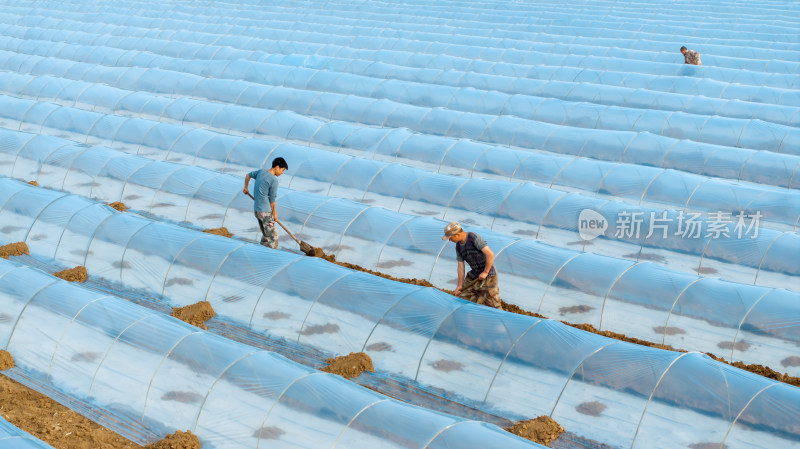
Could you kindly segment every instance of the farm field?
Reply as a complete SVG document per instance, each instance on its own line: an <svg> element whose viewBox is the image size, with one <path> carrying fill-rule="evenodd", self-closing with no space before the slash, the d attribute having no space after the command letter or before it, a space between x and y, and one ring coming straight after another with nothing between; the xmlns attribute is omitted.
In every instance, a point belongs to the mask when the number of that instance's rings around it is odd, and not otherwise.
<svg viewBox="0 0 800 449"><path fill-rule="evenodd" d="M800 52L800 5L792 2L514 1L206 1L42 2L2 2L0 21L0 354L0 447L290 448L688 448L800 448ZM441 238L450 220L483 237L493 251L503 310L453 297L457 282L455 245ZM277 156L289 163L277 194L279 250L263 246L251 199L242 190L246 173L269 167ZM684 64L683 46L698 52L702 65Z"/></svg>

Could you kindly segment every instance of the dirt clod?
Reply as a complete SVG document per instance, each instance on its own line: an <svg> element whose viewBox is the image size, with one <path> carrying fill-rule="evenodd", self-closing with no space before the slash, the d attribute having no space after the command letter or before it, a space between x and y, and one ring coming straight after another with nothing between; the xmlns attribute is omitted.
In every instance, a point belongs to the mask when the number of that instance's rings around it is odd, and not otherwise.
<svg viewBox="0 0 800 449"><path fill-rule="evenodd" d="M222 227L218 228L214 228L206 229L203 232L215 235L218 235L230 238L233 234L228 231L226 227Z"/></svg>
<svg viewBox="0 0 800 449"><path fill-rule="evenodd" d="M124 212L128 210L125 204L121 202L113 202L111 203L107 203L109 206L120 212Z"/></svg>
<svg viewBox="0 0 800 449"><path fill-rule="evenodd" d="M198 403L203 400L203 396L198 393L191 391L180 391L174 390L165 393L161 398L162 400L173 401L184 403Z"/></svg>
<svg viewBox="0 0 800 449"><path fill-rule="evenodd" d="M329 365L319 370L340 375L346 378L351 378L359 376L363 371L374 372L373 362L367 354L362 352L348 354L347 355L334 358L328 358L326 361Z"/></svg>
<svg viewBox="0 0 800 449"><path fill-rule="evenodd" d="M340 328L336 323L327 323L323 325L309 325L304 327L301 331L301 335L310 335L332 333L337 333Z"/></svg>
<svg viewBox="0 0 800 449"><path fill-rule="evenodd" d="M745 341L738 341L734 343L733 341L725 341L724 342L720 342L717 346L722 349L731 350L729 349L734 349L738 351L745 351L750 348L751 345Z"/></svg>
<svg viewBox="0 0 800 449"><path fill-rule="evenodd" d="M791 356L786 358L781 361L781 365L785 367L793 367L800 366L800 357L796 356Z"/></svg>
<svg viewBox="0 0 800 449"><path fill-rule="evenodd" d="M29 181L28 184L34 186L39 186L38 182L34 180L33 181Z"/></svg>
<svg viewBox="0 0 800 449"><path fill-rule="evenodd" d="M383 351L391 350L392 348L391 344L384 342L376 342L366 346L366 349L370 351L380 352Z"/></svg>
<svg viewBox="0 0 800 449"><path fill-rule="evenodd" d="M608 407L606 405L600 402L596 401L589 402L584 402L576 406L576 411L582 414L596 417L601 416L602 412Z"/></svg>
<svg viewBox="0 0 800 449"><path fill-rule="evenodd" d="M201 449L201 444L197 436L193 434L188 429L185 433L179 430L154 443L148 444L144 449Z"/></svg>
<svg viewBox="0 0 800 449"><path fill-rule="evenodd" d="M447 373L453 371L463 371L466 366L460 362L448 360L441 359L433 362L431 366L435 369Z"/></svg>
<svg viewBox="0 0 800 449"><path fill-rule="evenodd" d="M590 312L588 311L594 310L594 307L586 305L575 305L577 306L563 307L559 308L560 315L580 313Z"/></svg>
<svg viewBox="0 0 800 449"><path fill-rule="evenodd" d="M173 307L171 315L172 316L192 325L199 327L203 329L207 329L207 327L204 323L208 320L216 316L211 304L207 301L200 301L200 302L186 306L177 308Z"/></svg>
<svg viewBox="0 0 800 449"><path fill-rule="evenodd" d="M324 258L328 257L325 252L321 248L315 247L310 247L312 248L308 248L305 252L306 255L312 257ZM335 256L328 256L333 258Z"/></svg>
<svg viewBox="0 0 800 449"><path fill-rule="evenodd" d="M712 442L701 442L699 443L695 443L688 445L689 448L694 449L727 449L727 445L722 444L717 442L718 443Z"/></svg>
<svg viewBox="0 0 800 449"><path fill-rule="evenodd" d="M99 352L85 351L87 352L82 352L74 354L70 359L71 361L76 362L87 362L91 363L96 361L103 355Z"/></svg>
<svg viewBox="0 0 800 449"><path fill-rule="evenodd" d="M384 269L391 268L409 266L413 264L413 263L402 258L398 260L389 260L380 262L376 264L376 267Z"/></svg>
<svg viewBox="0 0 800 449"><path fill-rule="evenodd" d="M255 431L253 436L260 439L277 439L285 433L282 429L274 426L265 426Z"/></svg>
<svg viewBox="0 0 800 449"><path fill-rule="evenodd" d="M705 275L710 274L714 274L718 273L718 270L714 268L710 267L699 267L697 268L698 274Z"/></svg>
<svg viewBox="0 0 800 449"><path fill-rule="evenodd" d="M5 350L0 350L0 370L10 369L14 367L14 362L13 358L9 352Z"/></svg>
<svg viewBox="0 0 800 449"><path fill-rule="evenodd" d="M679 327L667 326L669 327L661 326L657 326L653 328L655 333L659 334L674 335L680 334L684 334L687 332Z"/></svg>
<svg viewBox="0 0 800 449"><path fill-rule="evenodd" d="M267 312L263 314L263 318L269 319L272 320L280 320L290 318L290 317L291 316L284 312L280 311L270 311L272 312Z"/></svg>
<svg viewBox="0 0 800 449"><path fill-rule="evenodd" d="M55 276L70 282L85 282L88 277L87 269L83 266L77 266L73 268L60 271L54 273L54 277Z"/></svg>
<svg viewBox="0 0 800 449"><path fill-rule="evenodd" d="M550 417L543 415L534 419L519 421L504 430L537 443L546 445L558 438L565 429Z"/></svg>
<svg viewBox="0 0 800 449"><path fill-rule="evenodd" d="M7 259L11 256L30 255L28 247L25 242L17 242L15 243L11 243L0 247L0 257Z"/></svg>

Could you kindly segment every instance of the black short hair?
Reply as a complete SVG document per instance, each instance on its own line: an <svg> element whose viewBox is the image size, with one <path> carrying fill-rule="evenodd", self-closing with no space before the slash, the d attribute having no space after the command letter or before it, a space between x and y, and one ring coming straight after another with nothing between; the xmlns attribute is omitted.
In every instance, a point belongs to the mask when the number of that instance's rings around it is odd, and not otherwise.
<svg viewBox="0 0 800 449"><path fill-rule="evenodd" d="M272 162L272 168L278 167L283 169L288 170L288 166L284 158L280 157L276 157Z"/></svg>
<svg viewBox="0 0 800 449"><path fill-rule="evenodd" d="M688 50L687 47L683 46L679 49L681 50L679 51Z"/></svg>

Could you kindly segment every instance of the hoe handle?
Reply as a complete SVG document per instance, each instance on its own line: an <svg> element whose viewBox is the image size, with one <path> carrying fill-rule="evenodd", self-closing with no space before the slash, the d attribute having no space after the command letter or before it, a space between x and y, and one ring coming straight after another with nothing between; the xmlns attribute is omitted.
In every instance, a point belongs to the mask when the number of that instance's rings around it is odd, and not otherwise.
<svg viewBox="0 0 800 449"><path fill-rule="evenodd" d="M275 219L275 220L287 233L292 239L300 245L302 243L282 224L279 220ZM255 200L253 195L249 193L247 195L251 197L251 199Z"/></svg>

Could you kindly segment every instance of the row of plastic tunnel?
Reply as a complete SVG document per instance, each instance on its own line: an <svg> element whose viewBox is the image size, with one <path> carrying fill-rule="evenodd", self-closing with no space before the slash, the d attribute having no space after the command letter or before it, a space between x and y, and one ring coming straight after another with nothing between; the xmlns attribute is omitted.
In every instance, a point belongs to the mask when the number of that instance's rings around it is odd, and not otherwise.
<svg viewBox="0 0 800 449"><path fill-rule="evenodd" d="M604 329L624 330L628 335L703 351L717 351L726 347L725 355L752 362L763 361L765 349L753 345L755 334L769 335L763 343L771 348L771 364L782 365L793 373L797 368L787 365L794 347L800 341L798 294L788 290L739 284L748 278L747 266L743 264L746 244L770 251L750 257L761 262L752 282L783 284L791 288L793 276L794 233L781 233L781 240L765 228L758 232L761 239L711 239L704 244L716 250L691 258L688 254L657 248L670 265L654 263L646 257L637 262L592 253L582 253L565 245L558 247L549 242L557 239L559 230L544 227L543 240L549 243L476 228L497 247L495 263L503 274L504 296L521 307L550 316L563 315L563 310L581 310L570 317ZM40 185L110 202L124 201L128 207L177 222L208 228L224 226L236 235L255 241L259 232L252 217L252 201L241 194L242 177L213 171L197 166L161 162L101 147L94 148L53 137L7 132L0 134L5 151L0 154L1 173L23 180L35 180ZM400 277L427 278L436 285L449 286L455 261L440 238L444 221L435 218L390 211L383 207L284 188L279 192L278 210L283 221L316 244L336 253L339 259ZM10 209L39 221L49 219L47 200L32 202L26 190L9 196L6 205ZM702 262L707 270L714 266L737 282L730 282L676 271L680 264L673 261L682 254L689 269ZM659 254L651 247L627 246L613 239L604 242L613 253ZM22 227L12 237L27 241L38 235ZM265 154L259 145L251 152L267 164L276 153ZM620 309L647 317L631 321ZM735 308L728 304L730 297L741 298ZM704 321L713 323L718 328L711 332ZM709 242L724 242L726 246L712 247ZM775 323L777 315L786 318L780 325ZM61 250L53 248L47 254L52 257ZM379 248L378 251L361 251L363 247ZM575 231L563 231L574 238Z"/></svg>
<svg viewBox="0 0 800 449"><path fill-rule="evenodd" d="M702 144L681 140L671 146L659 146L656 137L642 133L629 142L600 134L588 142L579 141L574 145L595 148L582 157L511 148L464 139L430 135L397 128L378 128L343 122L331 122L283 110L223 104L188 98L172 98L146 92L111 88L98 82L70 81L45 75L33 76L4 72L0 77L6 84L5 92L21 92L27 99L1 95L3 118L15 120L17 129L34 132L46 132L51 129L82 135L87 142L106 141L112 144L137 148L142 140L165 121L174 129L175 124L199 126L221 133L283 141L289 139L298 143L384 161L395 161L431 171L463 176L478 176L499 179L513 179L639 201L703 208L704 196L714 196L713 203L750 202L733 206L760 208L773 201L789 206L784 217L775 220L794 228L800 216L796 190L800 182L800 157L745 150L739 155L708 146L708 151L702 151ZM590 158L602 148L625 152L630 156L611 162ZM181 139L182 134L147 140L152 145L169 145ZM726 182L718 177L764 183L776 186ZM222 85L208 79L207 91L219 93ZM658 163L653 166L639 165L649 158ZM275 103L287 101L284 96ZM234 136L222 136L229 141Z"/></svg>
<svg viewBox="0 0 800 449"><path fill-rule="evenodd" d="M403 126L415 131L436 130L437 134L553 151L545 143L574 128L584 140L597 134L599 129L627 142L641 132L663 137L662 146L670 146L677 139L687 139L723 148L740 148L798 155L800 141L800 96L794 101L789 93L796 93L796 89L768 94L759 86L760 99L733 92L730 84L722 84L737 99L725 101L686 95L685 85L680 86L681 95L644 89L616 88L594 83L533 80L498 75L476 74L467 71L434 75L423 69L406 69L398 80L397 69L388 65L376 65L374 61L345 59L269 57L276 62L234 61L229 59L201 60L174 57L162 48L171 41L152 39L148 42L118 42L119 48L85 44L81 41L95 42L97 34L80 31L78 42L53 46L53 41L25 38L28 29L22 28L3 40L4 55L14 70L35 70L40 73L70 77L81 76L88 68L77 63L117 65L122 58L125 67L107 67L106 81L114 80L117 87L187 96L221 95L220 102L251 104L258 99L269 102L268 89L277 86L299 98L284 105L258 104L314 114L321 117L376 126ZM229 80L224 90L215 94L200 82L209 75ZM29 52L38 57L31 60L21 58ZM705 85L692 88L694 92L707 90ZM759 100L755 105L739 99ZM51 35L58 30L40 30ZM730 109L734 117L723 116ZM375 112L364 115L365 108Z"/></svg>
<svg viewBox="0 0 800 449"><path fill-rule="evenodd" d="M32 257L85 266L92 276L156 294L174 308L205 298L219 315L252 329L339 354L374 346L391 349L371 351L374 363L383 370L399 374L448 395L473 401L483 410L509 417L527 417L547 414L580 436L620 447L672 448L678 438L685 447L711 438L730 447L788 447L797 443L795 427L800 417L800 389L722 364L701 353L680 353L635 345L580 331L556 321L508 313L466 302L431 288L399 283L306 257L123 213L84 198L4 179L0 186L7 201L0 213L3 222L19 225L2 229L2 240L14 240L25 234ZM262 441L286 434L288 441L314 441L313 447L362 445L367 437L386 447L516 447L524 442L485 423L465 422L406 405L358 388L334 376L317 373L271 354L220 338L124 300L58 280L35 269L0 260L0 293L8 319L0 321L0 335L27 378L52 384L72 396L113 412L119 420L143 423L148 429L177 428L195 430L209 447L258 447L263 444L282 446L280 441ZM580 407L599 402L606 409L600 416L586 416ZM449 364L469 365L469 370L441 369ZM44 208L32 217L28 211Z"/></svg>
<svg viewBox="0 0 800 449"><path fill-rule="evenodd" d="M334 53L326 44L325 49L292 49L298 52L286 60L282 54L265 48L282 41L271 39L254 46L245 37L187 31L154 31L145 27L122 27L114 23L91 23L92 32L87 32L87 23L76 20L69 21L61 17L56 21L36 18L37 12L24 11L19 14L10 14L4 26L6 45L19 45L14 37L26 40L23 49L33 49L35 43L52 40L53 26L66 33L55 47L46 49L50 56L69 55L89 51L98 52L93 58L133 57L131 50L142 51L136 63L175 62L172 58L186 58L195 62L226 61L298 64L307 68L320 68L383 77L391 70L391 76L405 81L425 82L446 86L497 87L504 79L503 89L519 94L571 95L564 85L548 85L544 80L583 84L569 99L588 94L589 83L606 84L605 88L614 87L606 96L605 102L615 99L621 104L627 101L632 105L643 104L649 99L657 109L670 109L692 113L705 113L716 109L749 119L754 111L746 109L746 104L728 104L728 99L759 103L754 106L765 108L760 114L780 124L797 123L796 110L788 106L797 105L795 86L777 87L762 84L762 80L747 81L739 78L748 71L738 70L735 79L697 76L685 77L687 68L674 75L636 73L628 67L622 71L594 69L583 61L573 67L565 66L563 61L554 61L549 66L546 60L554 58L552 53L533 53L545 60L535 64L493 62L481 64L473 58L403 51L395 48L377 51L340 46ZM693 98L686 94L697 94L700 90L709 97ZM295 83L304 78L296 75L286 81ZM653 91L650 95L637 89L643 88ZM795 84L796 75L792 75L790 83ZM305 41L294 45L313 45ZM196 25L186 21L188 29ZM154 56L160 56L156 61L148 61ZM791 52L789 57L796 58L796 52ZM482 48L471 48L479 53ZM674 49L671 58L676 58Z"/></svg>
<svg viewBox="0 0 800 449"><path fill-rule="evenodd" d="M435 16L406 15L400 6L394 16L381 4L376 6L381 12L372 12L369 5L336 10L295 12L291 8L284 12L270 11L254 11L246 5L247 16L243 19L241 6L234 4L210 7L192 5L183 7L185 14L179 18L165 18L164 11L168 6L155 7L147 2L129 3L127 9L120 5L98 7L93 4L66 2L43 11L27 4L8 9L23 26L45 26L57 24L63 20L85 21L95 29L113 24L116 31L135 38L144 33L173 37L176 30L184 30L183 36L200 46L206 43L218 43L249 51L256 48L271 52L290 48L299 54L346 41L347 47L431 53L489 61L531 65L578 66L610 71L627 71L658 75L685 75L677 49L658 42L660 31L633 33L627 30L608 29L608 21L593 28L591 23L570 26L522 24L526 31L516 31L502 27L494 30L496 37L473 34L492 34L492 29L473 21L471 29L466 31L460 22L449 28L442 22L450 15L464 13L442 5ZM792 88L798 86L797 42L792 39L792 25L777 26L747 24L758 33L731 30L729 22L722 33L715 31L714 36L728 35L747 43L741 47L729 44L712 46L700 75L734 83ZM673 27L667 40L673 42L681 33ZM284 38L292 45L280 47L273 42ZM764 41L765 48L753 49L752 41ZM693 41L696 28L692 27L685 37ZM393 27L387 31L386 23L391 16ZM243 52L230 59L237 59L247 54ZM513 11L513 17L519 17L519 11ZM547 36L556 43L546 42ZM459 3L458 10L467 6ZM189 52L198 47L188 46ZM603 42L614 43L603 47ZM482 11L482 18L489 17Z"/></svg>
<svg viewBox="0 0 800 449"><path fill-rule="evenodd" d="M192 197L207 197L204 184L216 186L224 178L227 188L212 199L218 210L248 207L245 197L239 194L240 177L252 169L267 166L274 157L283 156L292 166L283 185L293 190L306 192L314 205L334 201L319 212L329 215L334 204L346 203L348 212L338 211L336 232L331 225L321 226L328 235L327 245L337 251L347 247L340 242L356 218L371 205L399 212L392 221L399 223L414 215L461 220L477 228L487 228L506 235L500 248L520 238L533 238L573 252L582 249L626 259L657 262L679 271L697 274L715 274L723 278L773 287L793 288L797 267L793 260L800 247L800 238L794 230L800 213L800 191L774 192L708 179L698 185L675 186L681 172L663 172L648 184L646 205L636 205L617 200L539 186L533 183L482 179L432 173L397 163L369 160L280 141L229 136L187 126L83 111L58 105L0 96L6 130L1 133L0 158L7 160L0 173L24 180L36 180L44 185L114 201L129 202L135 208L180 221L189 220L199 225L224 226L239 234L252 228L252 223L242 224L238 215L189 211ZM601 238L581 241L577 231L587 209L608 224ZM163 201L153 201L154 193L131 200L128 183L165 191L161 195L179 195L182 199L166 208ZM37 136L28 132L63 135L72 128L73 141L102 144L143 155L145 159L102 147L93 148L58 137ZM573 179L589 179L594 170L576 162L572 171L562 169ZM428 279L433 271L429 265L402 268L404 274ZM623 186L630 175L614 169L620 177L603 176L607 191L615 182ZM315 221L307 218L316 211L308 208L297 220L302 227ZM372 236L377 244L396 241L390 234ZM423 250L435 258L441 250L441 242ZM359 260L363 263L380 267L381 260ZM202 166L213 171L190 169L179 164ZM680 197L692 191L685 204ZM172 162L155 164L151 159ZM640 221L635 230L632 217Z"/></svg>
<svg viewBox="0 0 800 449"><path fill-rule="evenodd" d="M118 430L133 422L123 435L141 443L147 434L136 430L188 429L201 436L203 447L233 448L282 447L397 447L415 448L484 447L539 447L488 424L446 416L379 395L334 375L321 373L274 354L220 337L115 296L83 288L28 267L0 260L0 292L9 321L0 325L0 338L15 358L19 373L11 372L10 376L56 386L63 394L102 409L112 410Z"/></svg>
<svg viewBox="0 0 800 449"><path fill-rule="evenodd" d="M84 27L59 31L67 33L67 41L50 42L52 29L21 27L18 23L4 25L3 48L62 58L89 53L95 61L113 64L120 60L147 67L157 64L175 65L190 60L188 69L218 76L228 68L228 77L240 72L244 80L257 81L265 76L253 71L275 72L275 64L294 68L297 75L280 78L273 72L273 82L286 82L295 87L301 82L307 82L309 69L314 69L387 78L385 86L422 87L415 84L429 83L446 92L464 89L460 96L487 97L483 102L449 101L452 107L470 112L491 113L498 110L510 113L521 110L513 104L522 100L535 101L539 96L576 102L589 101L594 103L632 107L643 106L651 109L684 112L688 114L714 114L726 117L746 119L755 118L783 125L796 125L798 120L796 103L791 90L758 85L731 85L728 80L722 81L699 77L663 76L576 67L492 63L482 67L472 59L435 54L412 53L395 50L356 50L340 46L335 52L306 49L307 54L284 54L252 49L248 55L232 54L228 45L196 44L196 36L183 36L180 30L175 38L184 37L179 49L163 39L119 36L119 29L108 29L109 34L89 34ZM427 100L438 106L450 99L437 96ZM486 92L486 88L503 88L499 91ZM388 88L375 92L387 96ZM365 94L371 92L363 88L358 92ZM340 91L347 87L335 85Z"/></svg>
<svg viewBox="0 0 800 449"><path fill-rule="evenodd" d="M177 429L196 431L205 447L362 447L401 448L539 447L490 425L414 407L266 351L188 325L129 299L140 292L174 308L207 299L220 319L253 335L331 354L368 351L378 372L443 399L512 421L548 414L576 436L614 447L800 447L800 389L714 361L703 351L800 375L800 293L796 292L800 172L800 45L792 36L796 6L778 0L758 9L696 2L696 11L713 10L700 31L686 25L685 14L655 2L616 3L567 0L557 5L498 2L330 2L280 1L267 6L247 0L234 3L172 4L41 1L3 6L0 31L0 176L0 215L0 244L26 241L31 255L0 261L0 345L14 354L16 367L3 374L44 391L54 391L105 416L102 422L140 444ZM292 252L294 243L282 237L283 252L259 246L251 200L241 193L243 174L285 156L290 166L279 191L278 216L298 237L336 253L337 259L400 277L423 278L442 288L454 287L455 254L441 238L444 222L455 219L492 242L504 299L553 320L499 311L462 300L436 289L392 281ZM697 352L666 351L609 339L562 324L561 319ZM86 266L91 279L83 286L49 276L53 266ZM685 66L664 34L701 50L705 66ZM596 239L579 234L585 212L609 225ZM638 231L615 233L632 214L642 219ZM233 240L198 231L221 225L235 233ZM121 200L136 213L120 213L102 203ZM687 216L697 224L697 235L680 234ZM767 12L792 11L779 22ZM595 10L610 8L600 21Z"/></svg>

